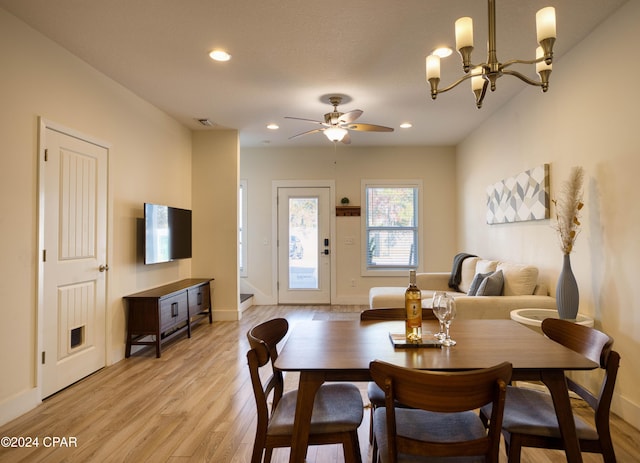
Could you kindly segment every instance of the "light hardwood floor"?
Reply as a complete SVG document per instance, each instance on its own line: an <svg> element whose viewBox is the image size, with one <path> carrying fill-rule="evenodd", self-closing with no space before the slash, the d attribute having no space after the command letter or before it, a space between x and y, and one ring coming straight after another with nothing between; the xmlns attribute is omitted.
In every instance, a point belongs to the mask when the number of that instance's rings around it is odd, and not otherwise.
<svg viewBox="0 0 640 463"><path fill-rule="evenodd" d="M194 331L191 339L183 337L166 346L159 360L151 348L100 371L51 397L35 409L0 428L0 436L40 437L40 447L18 449L0 448L0 462L155 462L249 462L255 430L255 409L245 356L248 348L246 333L251 326L273 317L286 317L292 324L297 320L317 318L357 318L361 308L356 306L255 306L245 311L241 322L216 322L212 325L200 324ZM640 432L614 415L612 419L612 431L619 463L640 462ZM341 447L334 445L309 448L307 461L312 463L343 462ZM531 449L524 449L522 463L566 462L562 452ZM369 414L367 409L359 432L363 462L371 461L368 442ZM74 438L78 443L74 448L44 447L46 437ZM288 462L288 448L274 451L274 463ZM585 463L603 462L601 456L584 454ZM366 385L362 384L363 397L366 403ZM507 461L502 451L501 462ZM289 377L288 384L296 383Z"/></svg>

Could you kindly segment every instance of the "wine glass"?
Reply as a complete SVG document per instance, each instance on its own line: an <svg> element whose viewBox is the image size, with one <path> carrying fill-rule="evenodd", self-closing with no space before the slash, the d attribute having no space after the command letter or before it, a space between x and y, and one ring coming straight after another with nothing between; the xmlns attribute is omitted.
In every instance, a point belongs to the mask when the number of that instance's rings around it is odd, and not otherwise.
<svg viewBox="0 0 640 463"><path fill-rule="evenodd" d="M445 340L445 331L443 319L441 319L438 313L440 308L443 303L443 298L448 297L445 291L435 291L433 295L432 302L432 309L436 317L439 321L439 332L434 334L434 338L435 337L440 340Z"/></svg>
<svg viewBox="0 0 640 463"><path fill-rule="evenodd" d="M446 302L446 307L443 312L443 317L445 328L445 338L442 343L445 346L452 346L456 345L456 341L450 338L450 327L456 315L456 304L454 298L450 297Z"/></svg>

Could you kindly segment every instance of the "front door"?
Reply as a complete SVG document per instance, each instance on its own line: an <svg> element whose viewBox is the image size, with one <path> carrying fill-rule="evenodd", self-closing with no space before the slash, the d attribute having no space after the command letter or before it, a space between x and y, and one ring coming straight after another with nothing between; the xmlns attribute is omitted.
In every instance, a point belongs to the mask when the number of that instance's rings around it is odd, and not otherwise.
<svg viewBox="0 0 640 463"><path fill-rule="evenodd" d="M331 258L330 227L330 189L326 187L287 187L278 189L278 303L289 304L329 304L331 296L330 285Z"/></svg>
<svg viewBox="0 0 640 463"><path fill-rule="evenodd" d="M43 123L41 130L42 149L40 166L42 203L40 207L43 224L40 229L42 250L41 283L42 350L40 354L42 386L42 396L47 397L106 365L106 318L105 314L106 292L107 172L108 148L66 133Z"/></svg>

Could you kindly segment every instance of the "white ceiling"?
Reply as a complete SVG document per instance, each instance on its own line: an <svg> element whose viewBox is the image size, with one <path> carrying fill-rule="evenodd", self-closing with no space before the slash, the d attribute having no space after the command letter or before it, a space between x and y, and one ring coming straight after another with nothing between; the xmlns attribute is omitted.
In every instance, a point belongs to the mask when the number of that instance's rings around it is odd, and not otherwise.
<svg viewBox="0 0 640 463"><path fill-rule="evenodd" d="M302 121L288 120L283 116L319 119L333 108L322 97L331 94L345 94L352 100L339 108L343 112L358 108L365 112L358 121L394 127L395 133L351 132L353 145L454 145L519 91L540 92L539 88L527 86L509 75L499 79L496 92L487 95L483 109L477 110L467 82L432 101L425 78L424 59L437 45L454 45L454 21L463 15L474 18L475 46L472 62L486 61L487 3L482 0L325 0L321 2L289 0L0 0L1 6L117 82L191 128L206 130L195 119L208 118L219 127L239 130L241 146L311 146L331 143L321 133L288 140L293 135L316 127ZM545 6L556 6L558 39L555 46L556 72L561 68L563 55L627 0L497 0L497 50L499 60L532 59L536 45L535 12ZM452 82L462 75L459 55L455 53L444 61L441 86ZM214 48L226 48L233 56L230 62L216 64L207 55ZM274 122L281 126L279 131L267 130L266 124ZM553 73L549 92L539 98L553 98ZM399 129L400 122L411 121L412 129ZM534 77L532 68L527 74Z"/></svg>

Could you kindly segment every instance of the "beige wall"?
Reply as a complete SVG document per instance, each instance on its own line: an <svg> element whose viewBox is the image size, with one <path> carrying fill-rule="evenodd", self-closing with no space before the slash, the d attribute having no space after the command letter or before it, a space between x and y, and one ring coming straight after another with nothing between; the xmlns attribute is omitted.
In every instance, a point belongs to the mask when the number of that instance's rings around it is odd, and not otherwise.
<svg viewBox="0 0 640 463"><path fill-rule="evenodd" d="M98 72L0 9L0 55L3 61L0 73L0 129L2 144L0 164L0 300L0 419L2 423L32 407L40 400L36 365L38 328L36 319L37 249L37 178L38 118L42 117L111 145L109 156L108 279L107 322L108 328L107 351L108 363L120 360L124 355L125 323L121 296L191 275L191 261L185 261L146 267L137 261L136 220L142 217L144 200L190 208L192 200L191 179L191 132L157 109Z"/></svg>
<svg viewBox="0 0 640 463"><path fill-rule="evenodd" d="M638 115L640 96L636 90L640 64L636 58L636 32L640 17L640 2L629 2L573 50L555 63L549 93L543 96L534 88L527 88L489 121L471 135L458 147L459 221L459 242L464 249L486 256L533 263L539 266L550 287L554 288L562 263L562 256L552 221L531 222L488 226L485 222L485 188L492 183L544 163L549 163L552 199L558 194L559 187L567 178L572 166L579 165L585 168L583 227L571 257L580 292L580 311L595 318L597 326L615 338L614 348L621 353L622 359L616 390L615 411L640 429L640 358L640 303L636 289L640 251L640 183L637 178L640 168Z"/></svg>
<svg viewBox="0 0 640 463"><path fill-rule="evenodd" d="M201 131L193 133L193 178L192 182L193 200L194 240L192 272L194 277L212 277L216 279L212 284L213 292L214 320L237 320L239 315L238 249L236 245L238 238L238 211L237 202L239 183L238 133L234 130L223 131Z"/></svg>
<svg viewBox="0 0 640 463"><path fill-rule="evenodd" d="M424 270L438 271L450 269L452 258L456 251L455 235L449 232L455 229L455 153L453 147L371 147L338 145L336 150L328 140L324 148L269 148L241 149L241 178L247 180L248 200L248 277L240 279L242 291L253 293L258 304L272 304L278 300L273 284L275 268L272 261L273 246L276 241L272 233L272 182L290 180L335 180L335 203L339 204L341 197L348 197L351 205L362 206L361 191L361 179L421 179L423 183L423 209L418 213L423 214L426 231L421 261ZM375 286L406 285L409 277L361 277L361 217L334 217L336 234L333 250L336 283L332 299L333 304L363 304L368 302L368 288ZM439 227L430 227L434 217L439 217ZM346 238L353 240L353 244L346 244Z"/></svg>

